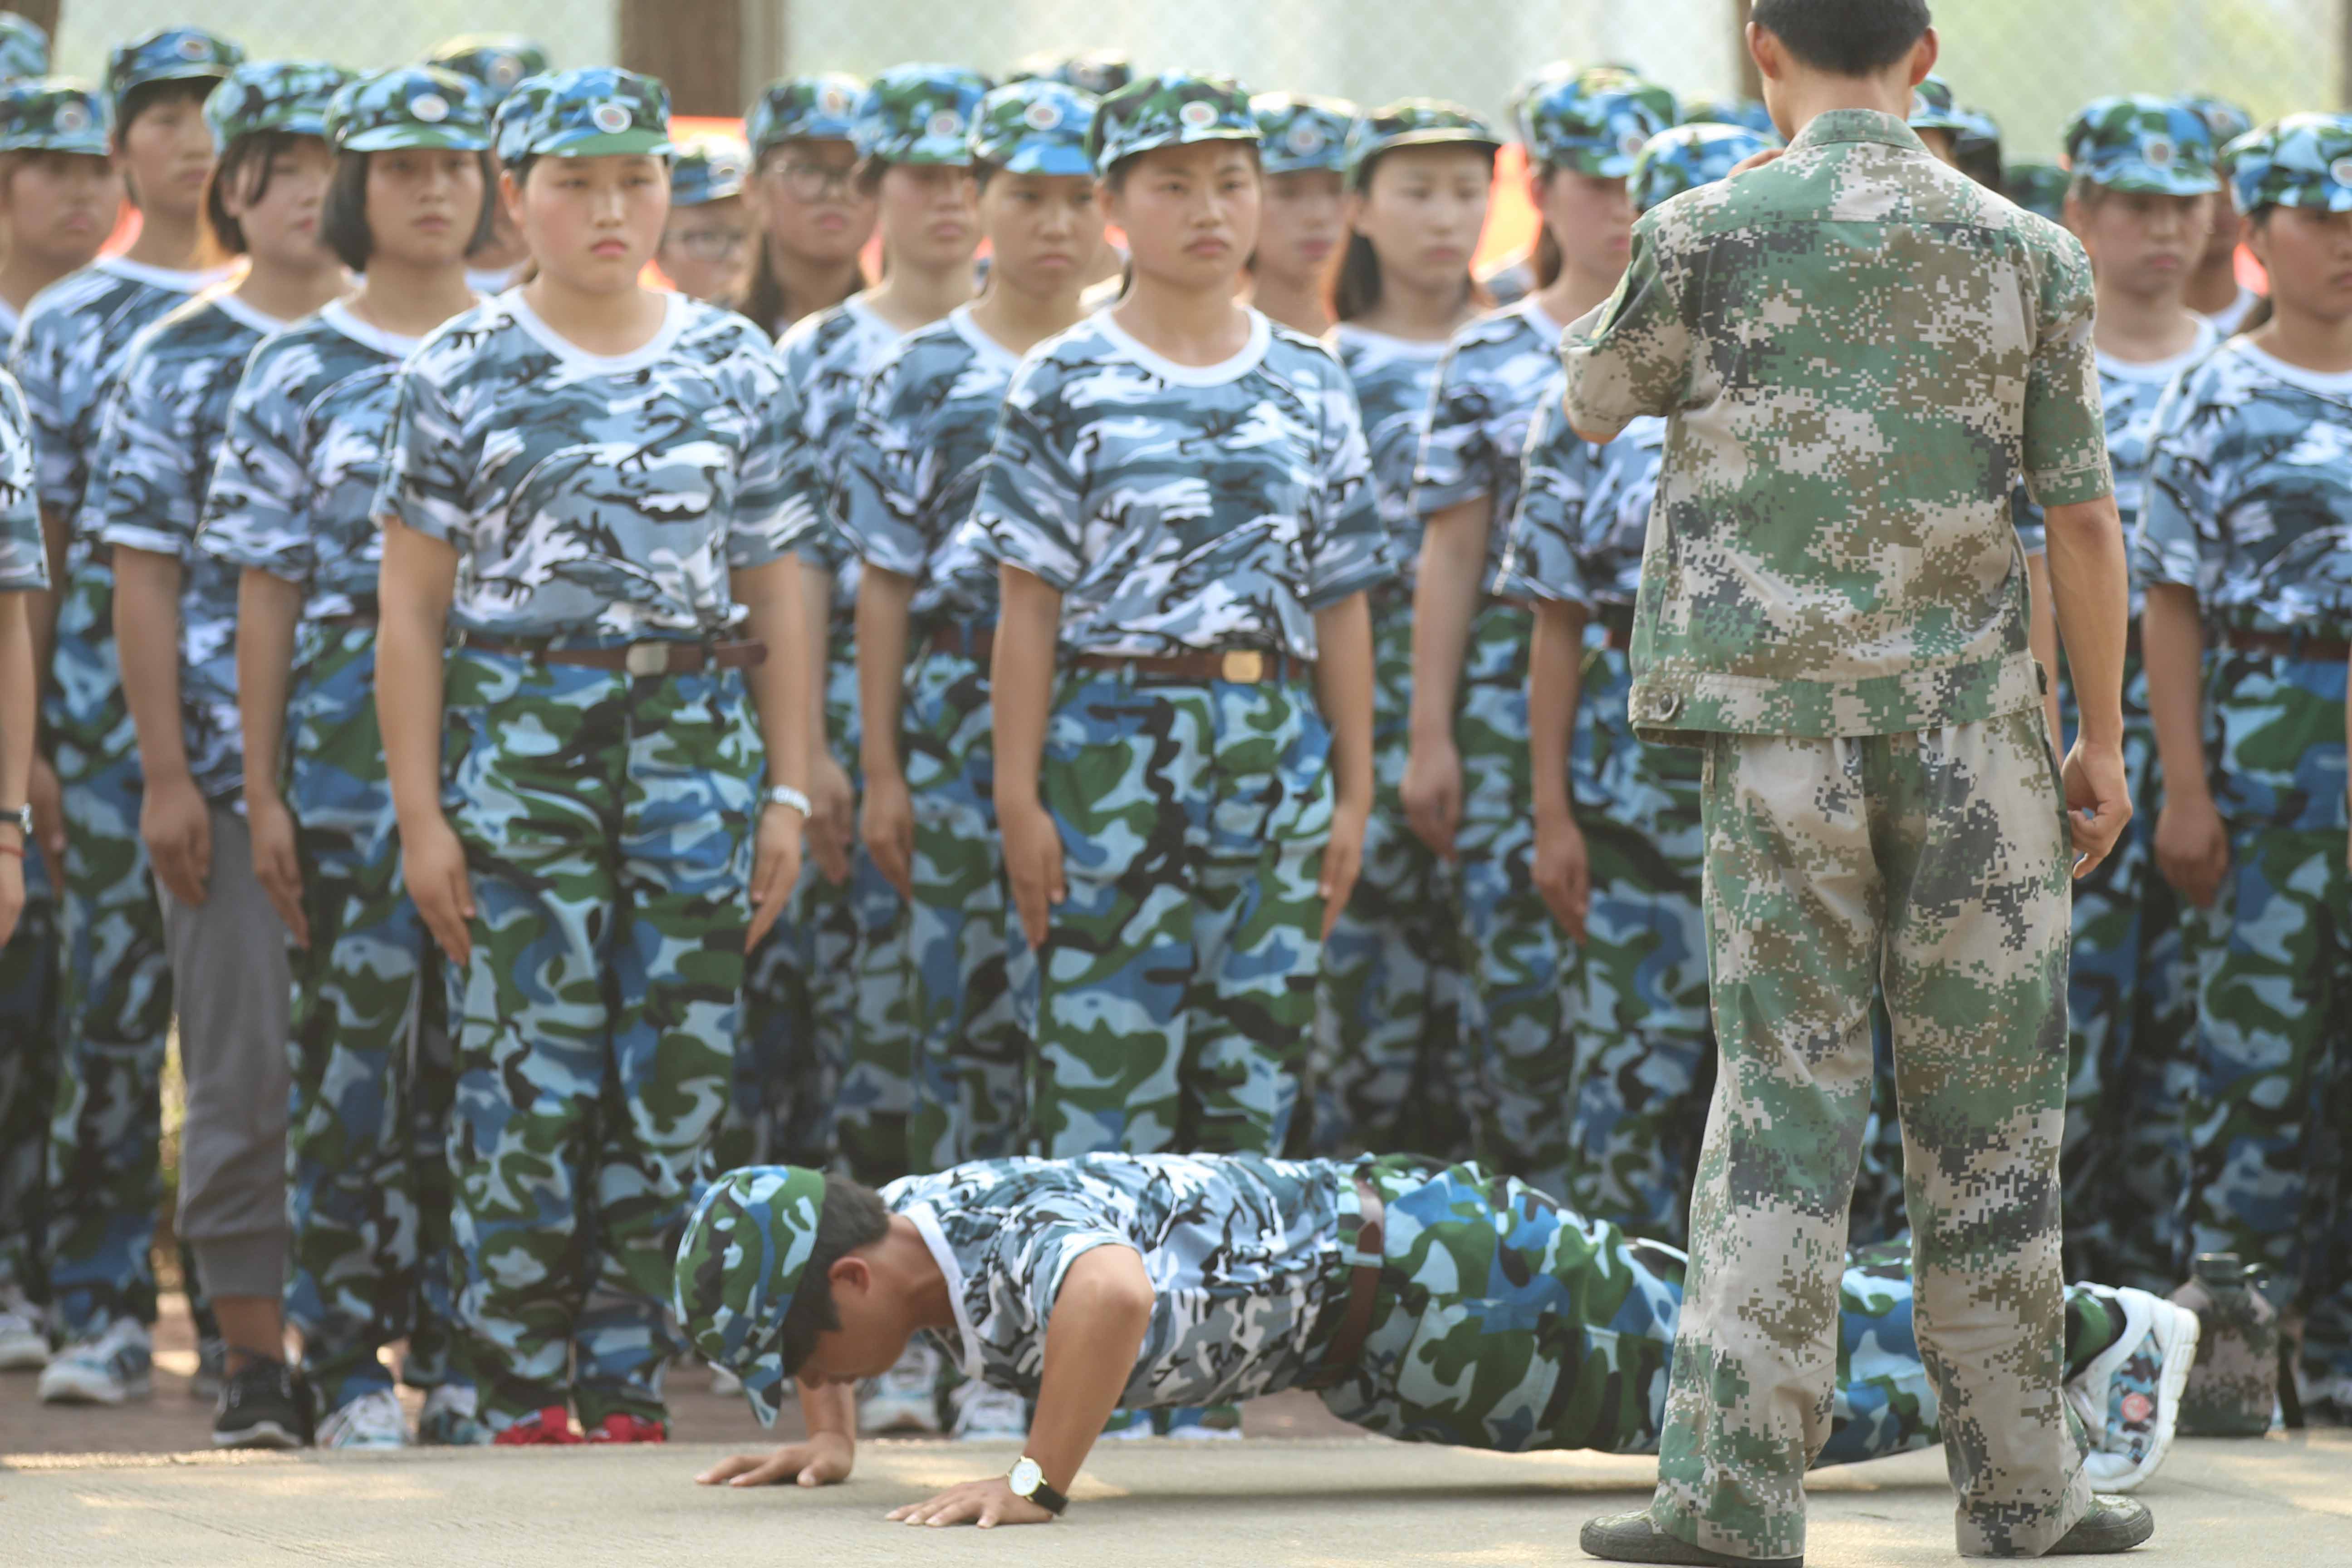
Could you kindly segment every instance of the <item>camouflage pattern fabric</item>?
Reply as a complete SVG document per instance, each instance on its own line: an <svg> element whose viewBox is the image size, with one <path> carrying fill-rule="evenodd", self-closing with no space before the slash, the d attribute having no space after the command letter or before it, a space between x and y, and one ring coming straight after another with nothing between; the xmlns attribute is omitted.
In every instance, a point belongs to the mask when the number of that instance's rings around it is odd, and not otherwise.
<svg viewBox="0 0 2352 1568"><path fill-rule="evenodd" d="M2003 192L2016 205L2054 223L2063 223L2064 199L2073 178L2068 171L2055 164L2024 163L2010 165L2004 174Z"/></svg>
<svg viewBox="0 0 2352 1568"><path fill-rule="evenodd" d="M1096 50L1079 56L1062 58L1048 54L1033 55L1018 62L1003 75L1006 84L1041 79L1056 82L1100 98L1125 87L1134 79L1134 68L1129 57L1116 50Z"/></svg>
<svg viewBox="0 0 2352 1568"><path fill-rule="evenodd" d="M1372 163L1381 154L1398 147L1433 145L1470 146L1493 153L1500 149L1503 140L1481 120L1460 105L1431 99L1403 99L1360 115L1346 133L1345 165L1350 184L1360 190L1368 184Z"/></svg>
<svg viewBox="0 0 2352 1568"><path fill-rule="evenodd" d="M37 23L11 12L0 14L0 83L43 77L48 72L50 61L48 34Z"/></svg>
<svg viewBox="0 0 2352 1568"><path fill-rule="evenodd" d="M866 82L855 77L833 73L787 78L770 84L746 114L746 134L755 160L774 147L792 140L850 140L856 106L866 90Z"/></svg>
<svg viewBox="0 0 2352 1568"><path fill-rule="evenodd" d="M265 60L237 64L205 100L204 116L218 148L224 152L246 136L275 132L286 135L324 137L329 107L337 92L352 79L351 72L323 61Z"/></svg>
<svg viewBox="0 0 2352 1568"><path fill-rule="evenodd" d="M1742 127L1778 142L1780 133L1768 108L1760 100L1701 96L1683 100L1682 106L1684 124L1724 124Z"/></svg>
<svg viewBox="0 0 2352 1568"><path fill-rule="evenodd" d="M1085 148L1097 100L1090 93L1053 81L1030 80L1008 83L991 91L978 107L969 139L970 156L976 163L988 163L1007 173L1088 179L1094 172Z"/></svg>
<svg viewBox="0 0 2352 1568"><path fill-rule="evenodd" d="M2215 169L2217 151L2206 119L2185 101L2147 95L2100 98L2075 112L2062 136L2070 169L2076 176L2112 190L2183 196L2216 193L2222 184Z"/></svg>
<svg viewBox="0 0 2352 1568"><path fill-rule="evenodd" d="M693 137L682 144L671 165L671 195L673 206L694 206L741 196L750 174L750 154L741 141L721 133Z"/></svg>
<svg viewBox="0 0 2352 1568"><path fill-rule="evenodd" d="M1637 219L1628 273L1612 300L1574 331L1565 350L1573 423L1590 434L1612 436L1643 414L1670 417L1668 453L1633 635L1634 728L1645 739L1691 743L1706 731L1823 736L1903 732L2002 715L2039 703L2040 679L2027 646L2025 575L2008 498L2021 474L2042 506L2096 500L2110 489L2090 334L2093 301L2087 260L2073 238L1934 161L1913 132L1883 114L1839 110L1814 119L1783 159L1746 177L1693 192ZM1880 244L1862 253L1830 238L1845 216L1869 210ZM1796 365L1840 364L1821 385L1788 385ZM1933 279L1921 274L1913 237L1935 228ZM1814 239L1757 247L1759 225ZM1703 525L1729 509L1743 520L1734 531ZM1949 474L1930 507L1915 492ZM1790 305L1767 316L1753 302L1769 297ZM1965 247L1939 237L1956 228L1975 237ZM1918 462L1887 463L1889 451L1918 454Z"/></svg>
<svg viewBox="0 0 2352 1568"><path fill-rule="evenodd" d="M1089 133L1089 149L1097 174L1106 176L1118 162L1162 147L1213 141L1262 142L1262 133L1246 91L1228 78L1169 71L1132 81L1103 98Z"/></svg>
<svg viewBox="0 0 2352 1568"><path fill-rule="evenodd" d="M1958 108L1953 89L1942 77L1930 73L1915 89L1907 123L1912 131L1937 131L1956 134L1967 129L1968 123L1963 110Z"/></svg>
<svg viewBox="0 0 2352 1568"><path fill-rule="evenodd" d="M45 151L103 157L111 156L112 109L104 96L86 84L68 78L12 82L0 91L0 151Z"/></svg>
<svg viewBox="0 0 2352 1568"><path fill-rule="evenodd" d="M0 1301L15 1297L38 1306L48 1302L47 1158L49 1117L57 1092L58 973L60 952L56 890L37 846L30 846L26 859L26 901L15 935L0 955Z"/></svg>
<svg viewBox="0 0 2352 1568"><path fill-rule="evenodd" d="M1629 176L1632 197L1636 212L1648 210L1685 192L1725 179L1738 164L1755 154L1780 145L1777 136L1759 135L1742 127L1704 124L1687 124L1664 131L1645 143Z"/></svg>
<svg viewBox="0 0 2352 1568"><path fill-rule="evenodd" d="M1519 109L1519 122L1531 162L1538 166L1604 178L1625 178L1631 174L1635 158L1653 137L1681 121L1681 108L1671 90L1614 68L1605 67L1538 83Z"/></svg>
<svg viewBox="0 0 2352 1568"><path fill-rule="evenodd" d="M14 377L0 371L0 592L33 593L47 590L50 582L37 497L37 475L32 423L24 392Z"/></svg>
<svg viewBox="0 0 2352 1568"><path fill-rule="evenodd" d="M964 166L971 161L967 140L980 103L991 86L979 73L959 67L934 65L901 65L885 71L866 88L853 120L851 137L861 157L888 163Z"/></svg>
<svg viewBox="0 0 2352 1568"><path fill-rule="evenodd" d="M824 1178L816 1169L774 1166L734 1170L709 1185L694 1205L677 1252L670 1297L676 1319L688 1332L696 1352L713 1365L735 1371L761 1425L772 1425L788 1372L782 1363L780 1334L812 1256L824 1194Z"/></svg>
<svg viewBox="0 0 2352 1568"><path fill-rule="evenodd" d="M1347 162L1347 143L1359 116L1356 106L1343 100L1280 92L1257 93L1248 100L1260 137L1262 172L1268 175L1342 169Z"/></svg>
<svg viewBox="0 0 2352 1568"><path fill-rule="evenodd" d="M740 675L720 671L647 680L465 648L448 661L444 806L467 851L477 904L471 961L448 975L457 1080L446 1150L457 1177L453 1235L462 1262L457 1312L493 1429L570 1396L585 1426L618 1412L660 1420L663 1365L684 1346L666 1310L672 1290L672 1245L732 1080L759 747Z"/></svg>
<svg viewBox="0 0 2352 1568"><path fill-rule="evenodd" d="M1482 574L1489 585L1498 576L1520 493L1521 463L1535 407L1559 370L1557 356L1562 330L1532 298L1475 321L1460 330L1448 345L1426 416L1408 509L1392 526L1399 555L1417 563L1423 520L1439 511L1485 495L1490 502L1486 565Z"/></svg>
<svg viewBox="0 0 2352 1568"><path fill-rule="evenodd" d="M477 83L476 97L486 110L494 110L525 79L551 72L552 61L546 46L522 35L469 34L455 37L436 47L422 63L451 72Z"/></svg>
<svg viewBox="0 0 2352 1568"><path fill-rule="evenodd" d="M1677 1341L1654 1515L1663 1530L1713 1551L1789 1557L1803 1551L1802 1469L1828 1440L1838 1265L1872 1075L1868 999L1882 974L1894 1023L1919 1306L1927 1367L1937 1386L1964 1554L2038 1554L2062 1536L2087 1505L2080 1429L2061 1398L2058 1147L2063 1123L2067 839L2053 761L2040 713L2027 708L1991 721L1861 740L1719 733L1709 740L1703 784L1706 916L1720 1074L1693 1196L1691 1267Z"/></svg>
<svg viewBox="0 0 2352 1568"><path fill-rule="evenodd" d="M194 26L165 26L114 46L110 52L104 84L110 99L119 105L128 92L149 82L224 77L247 58L242 47L216 34Z"/></svg>
<svg viewBox="0 0 2352 1568"><path fill-rule="evenodd" d="M325 120L324 135L338 152L360 153L410 148L478 151L490 145L489 110L467 78L436 67L411 67L354 79L334 95Z"/></svg>
<svg viewBox="0 0 2352 1568"><path fill-rule="evenodd" d="M2352 115L2295 113L2229 143L2222 153L2239 212L2251 217L2270 205L2288 205L2328 213L2352 210Z"/></svg>
<svg viewBox="0 0 2352 1568"><path fill-rule="evenodd" d="M2198 113L2206 122L2211 142L2217 148L2227 148L2231 142L2253 131L2256 124L2248 110L2234 103L2208 94L2192 94L2179 100Z"/></svg>
<svg viewBox="0 0 2352 1568"><path fill-rule="evenodd" d="M530 79L501 104L493 124L499 161L510 165L523 156L669 155L677 150L670 138L668 91L658 79L615 68L596 67L562 71Z"/></svg>

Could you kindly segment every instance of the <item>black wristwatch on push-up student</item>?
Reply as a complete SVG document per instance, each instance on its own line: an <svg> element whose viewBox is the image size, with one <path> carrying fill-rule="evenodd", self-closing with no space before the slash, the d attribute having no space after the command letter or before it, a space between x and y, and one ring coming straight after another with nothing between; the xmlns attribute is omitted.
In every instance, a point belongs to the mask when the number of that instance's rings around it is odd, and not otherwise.
<svg viewBox="0 0 2352 1568"><path fill-rule="evenodd" d="M1009 1487L1014 1495L1035 1503L1057 1518L1063 1514L1068 1504L1067 1498L1046 1483L1041 1467L1032 1458L1024 1455L1012 1467L1007 1476Z"/></svg>

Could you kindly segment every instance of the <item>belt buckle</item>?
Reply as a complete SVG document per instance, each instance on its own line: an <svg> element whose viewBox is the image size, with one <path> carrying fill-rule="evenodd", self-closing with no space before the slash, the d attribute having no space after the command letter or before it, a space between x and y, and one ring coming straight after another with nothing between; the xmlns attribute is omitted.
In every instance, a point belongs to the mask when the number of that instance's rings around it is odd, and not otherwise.
<svg viewBox="0 0 2352 1568"><path fill-rule="evenodd" d="M1265 680L1266 668L1266 654L1255 649L1238 649L1224 651L1221 657L1220 679L1234 683L1256 683Z"/></svg>
<svg viewBox="0 0 2352 1568"><path fill-rule="evenodd" d="M625 653L625 669L630 676L639 678L667 675L670 671L671 657L669 644L658 641L635 643L629 645Z"/></svg>

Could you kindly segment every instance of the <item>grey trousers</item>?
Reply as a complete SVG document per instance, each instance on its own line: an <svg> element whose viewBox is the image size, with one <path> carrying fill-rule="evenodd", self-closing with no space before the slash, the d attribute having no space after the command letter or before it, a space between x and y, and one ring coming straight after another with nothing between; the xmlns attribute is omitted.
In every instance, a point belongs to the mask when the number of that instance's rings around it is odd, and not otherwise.
<svg viewBox="0 0 2352 1568"><path fill-rule="evenodd" d="M290 984L286 930L254 875L248 824L230 805L215 802L211 809L212 869L203 905L182 905L159 885L186 1089L185 1120L182 1132L178 1224L208 1294L214 1297L281 1296L287 1258L286 1182Z"/></svg>

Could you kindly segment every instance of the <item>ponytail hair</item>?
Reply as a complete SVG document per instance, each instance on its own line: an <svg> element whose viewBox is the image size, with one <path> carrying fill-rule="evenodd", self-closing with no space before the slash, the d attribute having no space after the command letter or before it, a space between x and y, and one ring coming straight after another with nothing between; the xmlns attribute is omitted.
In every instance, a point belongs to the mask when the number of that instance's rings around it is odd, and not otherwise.
<svg viewBox="0 0 2352 1568"><path fill-rule="evenodd" d="M1372 243L1361 232L1350 232L1330 286L1328 302L1334 321L1350 321L1370 314L1379 307L1384 289L1381 263Z"/></svg>
<svg viewBox="0 0 2352 1568"><path fill-rule="evenodd" d="M1557 280L1564 268L1564 258L1556 237L1546 222L1539 217L1538 235L1530 253L1528 264L1534 278L1536 290L1545 289ZM1539 179L1546 187L1558 174L1557 166L1548 162L1541 165Z"/></svg>

